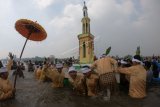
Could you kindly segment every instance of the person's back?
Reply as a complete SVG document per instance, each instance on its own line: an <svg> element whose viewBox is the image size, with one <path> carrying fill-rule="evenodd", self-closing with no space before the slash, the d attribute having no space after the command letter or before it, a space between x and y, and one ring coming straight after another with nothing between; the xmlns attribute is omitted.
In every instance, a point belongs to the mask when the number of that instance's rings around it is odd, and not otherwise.
<svg viewBox="0 0 160 107"><path fill-rule="evenodd" d="M99 84L101 88L101 90L104 94L103 97L104 95L104 100L110 100L111 92L113 92L114 89L115 91L116 81L114 70L115 72L117 68L117 61L114 59L110 57L104 56L104 57L100 59L95 61L91 68L93 69L95 68L97 73L99 74Z"/></svg>
<svg viewBox="0 0 160 107"><path fill-rule="evenodd" d="M96 67L97 71L97 72L99 75L104 74L109 72L113 72L115 69L117 65L117 61L114 59L110 57L105 57L103 58L102 58L98 60L96 60L94 64L93 63L92 67Z"/></svg>

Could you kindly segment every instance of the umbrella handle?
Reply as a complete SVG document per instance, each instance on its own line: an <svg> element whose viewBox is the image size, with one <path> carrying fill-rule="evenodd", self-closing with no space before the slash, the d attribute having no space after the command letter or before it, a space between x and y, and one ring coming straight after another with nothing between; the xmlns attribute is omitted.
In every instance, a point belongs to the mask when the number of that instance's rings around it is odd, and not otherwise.
<svg viewBox="0 0 160 107"><path fill-rule="evenodd" d="M28 37L27 37L21 52L19 61L21 61L21 58L24 50L27 42L32 33L31 31L28 35ZM19 71L20 68L21 70L20 65L18 65L18 69L17 67L16 72L14 82L14 88L16 88L16 85L17 75Z"/></svg>
<svg viewBox="0 0 160 107"><path fill-rule="evenodd" d="M23 47L20 55L20 60L21 62L21 58L25 47L28 40L28 38L27 38Z"/></svg>
<svg viewBox="0 0 160 107"><path fill-rule="evenodd" d="M20 60L21 62L21 58L25 47L28 40L31 35L31 32L26 39L26 40L22 49L20 56Z"/></svg>

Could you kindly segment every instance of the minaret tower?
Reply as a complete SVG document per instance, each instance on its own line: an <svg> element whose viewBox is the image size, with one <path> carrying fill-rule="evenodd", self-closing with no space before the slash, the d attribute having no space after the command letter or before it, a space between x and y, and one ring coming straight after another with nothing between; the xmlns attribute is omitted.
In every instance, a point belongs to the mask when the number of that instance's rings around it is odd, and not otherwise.
<svg viewBox="0 0 160 107"><path fill-rule="evenodd" d="M81 21L82 23L82 34L80 34L78 35L79 43L79 59L81 64L88 64L93 63L94 55L94 37L90 32L90 18L88 16L87 7L84 1L83 12L83 17Z"/></svg>

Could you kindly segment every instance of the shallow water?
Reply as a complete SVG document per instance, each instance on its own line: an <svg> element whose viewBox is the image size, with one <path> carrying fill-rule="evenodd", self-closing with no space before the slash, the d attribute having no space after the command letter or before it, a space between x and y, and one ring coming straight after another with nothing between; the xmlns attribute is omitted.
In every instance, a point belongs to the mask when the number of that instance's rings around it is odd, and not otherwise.
<svg viewBox="0 0 160 107"><path fill-rule="evenodd" d="M17 86L16 95L15 99L8 100L3 102L0 102L0 107L52 107L50 106L59 107L158 107L160 104L160 86L154 86L150 88L147 92L148 96L144 99L133 99L128 96L128 95L121 92L112 96L111 99L111 101L107 102L102 99L101 97L93 98L82 96L78 96L73 94L73 93L70 89L66 87L64 88L54 89L51 87L51 83L41 83L34 79L34 74L35 73L31 72L24 71L25 78L18 78L17 82ZM10 75L10 79L13 81L14 78Z"/></svg>

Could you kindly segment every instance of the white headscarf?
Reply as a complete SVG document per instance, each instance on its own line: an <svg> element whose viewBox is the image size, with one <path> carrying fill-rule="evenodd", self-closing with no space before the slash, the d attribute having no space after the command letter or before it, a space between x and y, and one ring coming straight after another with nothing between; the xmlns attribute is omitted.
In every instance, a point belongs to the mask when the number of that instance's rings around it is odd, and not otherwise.
<svg viewBox="0 0 160 107"><path fill-rule="evenodd" d="M137 59L133 58L132 57L132 62L142 63L141 62L141 61Z"/></svg>
<svg viewBox="0 0 160 107"><path fill-rule="evenodd" d="M56 68L62 68L64 66L61 64L56 64Z"/></svg>
<svg viewBox="0 0 160 107"><path fill-rule="evenodd" d="M81 69L82 73L87 73L91 71L91 69L86 67L87 68L83 68Z"/></svg>
<svg viewBox="0 0 160 107"><path fill-rule="evenodd" d="M76 69L73 67L70 67L68 71L69 74L71 72L74 71L76 72Z"/></svg>
<svg viewBox="0 0 160 107"><path fill-rule="evenodd" d="M0 67L0 73L3 73L7 72L7 68L6 67L2 67L1 69Z"/></svg>
<svg viewBox="0 0 160 107"><path fill-rule="evenodd" d="M123 64L127 64L127 62L123 60L121 60L120 63Z"/></svg>
<svg viewBox="0 0 160 107"><path fill-rule="evenodd" d="M140 65L144 65L145 64L141 61L137 59L133 58L132 57L132 62L136 62L142 64Z"/></svg>

